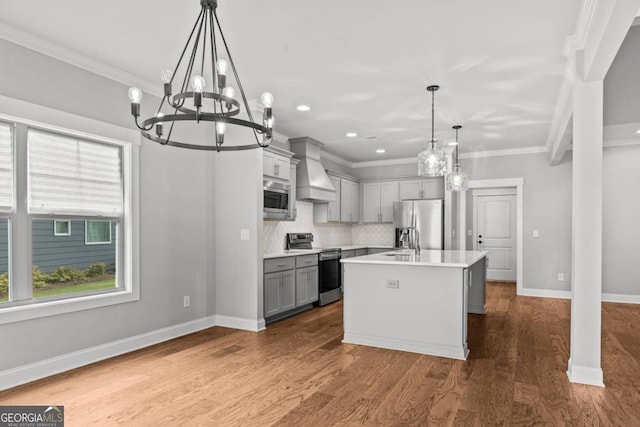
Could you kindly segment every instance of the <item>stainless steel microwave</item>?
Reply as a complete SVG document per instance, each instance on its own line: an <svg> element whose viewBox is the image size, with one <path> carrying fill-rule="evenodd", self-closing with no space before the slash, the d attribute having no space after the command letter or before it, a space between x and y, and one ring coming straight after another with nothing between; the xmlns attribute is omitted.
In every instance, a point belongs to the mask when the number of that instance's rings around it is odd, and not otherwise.
<svg viewBox="0 0 640 427"><path fill-rule="evenodd" d="M285 220L289 218L289 203L290 185L285 183L268 180L264 180L264 184L263 188L264 192L264 203L263 218L268 219L276 219Z"/></svg>

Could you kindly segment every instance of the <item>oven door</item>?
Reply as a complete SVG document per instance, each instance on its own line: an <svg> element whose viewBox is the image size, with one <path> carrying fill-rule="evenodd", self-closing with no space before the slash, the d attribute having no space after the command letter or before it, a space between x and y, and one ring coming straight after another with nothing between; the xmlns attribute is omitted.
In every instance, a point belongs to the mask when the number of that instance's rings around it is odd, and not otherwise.
<svg viewBox="0 0 640 427"><path fill-rule="evenodd" d="M319 292L322 293L341 288L341 272L340 257L333 259L323 260L319 262Z"/></svg>
<svg viewBox="0 0 640 427"><path fill-rule="evenodd" d="M289 201L289 185L265 180L263 190L264 194L263 199L264 204L263 213L263 217L269 219L285 219L288 217Z"/></svg>

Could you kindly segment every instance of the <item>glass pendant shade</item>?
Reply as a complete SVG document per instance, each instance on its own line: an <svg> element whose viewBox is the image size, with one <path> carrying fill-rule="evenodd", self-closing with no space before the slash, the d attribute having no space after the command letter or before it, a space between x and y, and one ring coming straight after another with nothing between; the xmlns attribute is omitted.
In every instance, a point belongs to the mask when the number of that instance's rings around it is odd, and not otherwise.
<svg viewBox="0 0 640 427"><path fill-rule="evenodd" d="M418 175L432 177L445 175L447 168L447 162L445 154L438 146L434 134L435 99L435 91L439 90L439 85L432 85L427 87L427 91L431 92L432 97L431 122L431 138L429 141L427 149L419 153L418 158Z"/></svg>
<svg viewBox="0 0 640 427"><path fill-rule="evenodd" d="M447 191L466 191L468 188L468 177L461 169L459 163L453 166L453 170L451 174L447 175L446 186Z"/></svg>
<svg viewBox="0 0 640 427"><path fill-rule="evenodd" d="M418 176L442 176L446 170L446 157L444 151L437 146L434 141L431 141L427 149L418 154Z"/></svg>

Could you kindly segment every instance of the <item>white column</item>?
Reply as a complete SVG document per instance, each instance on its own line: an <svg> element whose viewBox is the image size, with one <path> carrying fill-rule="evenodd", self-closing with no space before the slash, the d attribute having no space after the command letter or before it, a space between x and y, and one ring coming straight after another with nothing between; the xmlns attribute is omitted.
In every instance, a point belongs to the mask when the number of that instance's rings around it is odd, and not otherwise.
<svg viewBox="0 0 640 427"><path fill-rule="evenodd" d="M603 115L603 80L586 82L578 72L573 87L573 158L572 183L572 283L570 355L567 374L571 382L603 386L603 375L601 367L601 303L602 281L602 211Z"/></svg>

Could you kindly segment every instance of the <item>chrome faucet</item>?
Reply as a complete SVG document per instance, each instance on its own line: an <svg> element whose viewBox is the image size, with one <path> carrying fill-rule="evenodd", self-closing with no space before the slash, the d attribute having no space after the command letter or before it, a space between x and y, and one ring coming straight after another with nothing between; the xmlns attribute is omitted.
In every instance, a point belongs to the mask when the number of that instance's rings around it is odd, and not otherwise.
<svg viewBox="0 0 640 427"><path fill-rule="evenodd" d="M414 250L415 254L418 255L420 254L420 245L419 232L417 228L413 226L406 228L407 232L409 236L409 248Z"/></svg>

